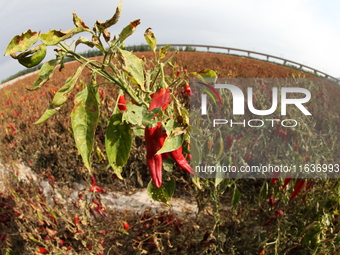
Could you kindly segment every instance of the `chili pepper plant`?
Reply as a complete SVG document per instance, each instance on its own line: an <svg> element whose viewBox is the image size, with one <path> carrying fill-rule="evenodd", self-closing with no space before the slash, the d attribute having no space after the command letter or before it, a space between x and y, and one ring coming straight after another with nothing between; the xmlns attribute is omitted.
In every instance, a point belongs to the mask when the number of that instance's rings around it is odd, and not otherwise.
<svg viewBox="0 0 340 255"><path fill-rule="evenodd" d="M91 176L96 172L90 161L94 146L95 132L101 116L100 109L100 86L112 86L119 89L116 105L111 116L107 121L105 140L106 157L115 174L120 178L124 166L128 161L134 136L145 139L148 169L152 180L148 187L149 194L155 199L164 202L168 202L174 192L175 182L167 171L163 171L163 158L167 157L188 173L193 175L193 171L183 154L189 150L189 123L188 110L175 91L185 86L186 91L190 91L188 80L190 75L202 76L197 73L175 72L171 75L165 75L164 68L173 67L171 60L178 53L166 54L170 44L157 50L157 41L151 29L147 29L144 34L145 39L154 54L154 58L151 62L138 57L125 49L124 40L132 35L140 23L139 19L133 21L121 30L117 36L111 36L109 28L116 24L121 14L122 4L120 2L113 17L104 22L97 20L91 30L74 11L73 16L74 28L66 31L51 30L45 33L28 30L12 39L5 52L26 67L38 66L44 59L48 48L53 47L56 54L55 58L43 64L39 73L39 77L28 90L36 90L42 87L52 77L56 70L64 68L65 59L70 58L80 63L75 73L65 81L64 85L56 92L52 101L44 113L34 124L42 124L58 112L69 98L79 82L80 76L85 69L89 69L91 73L91 79L74 98L74 107L71 113L71 121L74 140L84 164ZM91 48L98 48L104 56L102 61L86 58L75 52L80 45L86 45ZM78 33L88 33L88 38L83 36L73 39ZM105 82L97 82L99 76Z"/></svg>

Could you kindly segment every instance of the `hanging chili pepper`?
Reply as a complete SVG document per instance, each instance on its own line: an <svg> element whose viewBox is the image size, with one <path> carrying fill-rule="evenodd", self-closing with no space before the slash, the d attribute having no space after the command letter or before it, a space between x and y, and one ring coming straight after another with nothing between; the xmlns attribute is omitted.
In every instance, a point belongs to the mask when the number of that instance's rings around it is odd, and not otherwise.
<svg viewBox="0 0 340 255"><path fill-rule="evenodd" d="M149 170L153 183L155 187L160 188L162 184L162 156L161 154L155 155L157 152L161 147L162 139L164 139L161 124L161 122L158 122L156 127L147 127L145 128L146 154Z"/></svg>
<svg viewBox="0 0 340 255"><path fill-rule="evenodd" d="M182 146L179 147L179 148L173 151L171 151L171 154L173 158L179 166L187 172L192 175L194 174L194 172L190 165L185 158L182 153Z"/></svg>
<svg viewBox="0 0 340 255"><path fill-rule="evenodd" d="M179 147L179 148L170 152L170 153L172 157L180 167L193 176L194 172L190 165L187 161L182 153L182 146ZM166 138L167 137L166 132L162 131L163 132L163 136L161 140L160 138L160 147L162 147ZM168 153L163 153L162 156L162 158L166 159L168 155Z"/></svg>
<svg viewBox="0 0 340 255"><path fill-rule="evenodd" d="M146 153L147 161L149 167L149 171L154 185L155 187L160 188L162 184L162 155L160 154L156 155L157 151L163 146L164 140L164 135L162 130L162 126L161 122L158 122L156 127L146 127L145 130ZM156 108L162 107L163 112L170 102L170 92L168 88L159 88L157 92L153 94L151 104L150 102L149 110Z"/></svg>
<svg viewBox="0 0 340 255"><path fill-rule="evenodd" d="M124 96L123 94L119 96L118 101L118 107L121 112L123 112L127 110L126 103L126 101Z"/></svg>

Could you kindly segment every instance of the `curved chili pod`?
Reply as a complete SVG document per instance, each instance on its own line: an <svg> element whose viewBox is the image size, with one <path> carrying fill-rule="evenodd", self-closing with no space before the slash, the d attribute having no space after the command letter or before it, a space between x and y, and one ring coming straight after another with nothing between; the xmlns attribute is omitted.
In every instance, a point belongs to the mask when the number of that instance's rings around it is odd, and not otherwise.
<svg viewBox="0 0 340 255"><path fill-rule="evenodd" d="M179 147L179 148L173 151L171 151L171 154L173 158L179 166L187 172L192 175L194 174L194 172L190 165L185 158L182 153L182 146Z"/></svg>
<svg viewBox="0 0 340 255"><path fill-rule="evenodd" d="M161 122L158 122L156 127L146 127L145 130L146 153L146 154L149 170L154 186L160 188L162 184L162 156L161 154L155 155L157 152L161 147L161 142L163 138L163 133L162 129Z"/></svg>

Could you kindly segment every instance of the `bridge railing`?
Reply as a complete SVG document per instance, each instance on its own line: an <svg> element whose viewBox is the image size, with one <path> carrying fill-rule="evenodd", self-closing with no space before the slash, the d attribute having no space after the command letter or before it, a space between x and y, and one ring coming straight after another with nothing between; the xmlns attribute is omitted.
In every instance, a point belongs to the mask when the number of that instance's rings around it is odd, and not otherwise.
<svg viewBox="0 0 340 255"><path fill-rule="evenodd" d="M192 44L171 44L171 46L178 47L185 47L202 48L206 48L208 52L211 49L227 50L227 54L232 54L230 53L237 55L242 55L236 53L241 52L246 53L248 57L261 56L265 57L267 61L271 61L276 60L282 61L281 65L282 64L288 66L292 66L292 65L304 71L306 71L314 73L315 75L323 77L328 79L340 85L340 79L334 77L321 71L303 64L283 58L279 57L254 51L247 50L229 47L217 46L206 45ZM164 46L168 44L166 44L158 44L158 46Z"/></svg>

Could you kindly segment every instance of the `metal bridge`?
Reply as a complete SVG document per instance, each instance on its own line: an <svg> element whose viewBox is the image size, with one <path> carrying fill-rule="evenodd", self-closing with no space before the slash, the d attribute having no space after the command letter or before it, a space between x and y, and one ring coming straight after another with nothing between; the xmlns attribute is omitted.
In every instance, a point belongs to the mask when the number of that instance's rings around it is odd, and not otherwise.
<svg viewBox="0 0 340 255"><path fill-rule="evenodd" d="M245 56L239 53L246 53L248 57L254 57L259 56L266 57L266 61L269 61L291 67L295 67L303 71L315 73L314 74L321 77L326 78L340 85L340 79L334 77L323 72L313 68L300 63L295 62L284 58L278 57L271 55L258 52L235 48L218 46L205 45L193 44L171 44L171 46L178 47L185 47L202 48L206 48L209 53L210 48L211 49L227 50L227 54L232 54L234 55ZM158 44L158 46L165 46L169 44L167 44ZM279 62L274 62L277 61Z"/></svg>

